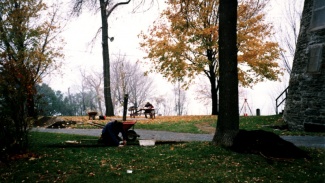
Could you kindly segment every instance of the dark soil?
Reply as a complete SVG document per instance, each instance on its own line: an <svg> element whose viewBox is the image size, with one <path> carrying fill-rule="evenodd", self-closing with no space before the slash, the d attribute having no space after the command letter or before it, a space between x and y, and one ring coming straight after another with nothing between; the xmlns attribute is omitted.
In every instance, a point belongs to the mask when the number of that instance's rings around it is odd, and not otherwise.
<svg viewBox="0 0 325 183"><path fill-rule="evenodd" d="M259 154L269 159L291 159L306 158L310 158L306 151L299 148L292 143L282 139L281 137L273 133L262 130L254 130L252 131L240 130L236 136L234 140L233 145L231 148L233 150L240 153L244 153Z"/></svg>
<svg viewBox="0 0 325 183"><path fill-rule="evenodd" d="M58 121L46 127L49 128L64 128L68 127L72 125L74 125L78 122L72 121Z"/></svg>
<svg viewBox="0 0 325 183"><path fill-rule="evenodd" d="M35 127L39 127L54 128L64 128L74 125L78 123L75 121L70 121L72 120L65 121L60 118L54 117L42 117L34 122L33 126Z"/></svg>

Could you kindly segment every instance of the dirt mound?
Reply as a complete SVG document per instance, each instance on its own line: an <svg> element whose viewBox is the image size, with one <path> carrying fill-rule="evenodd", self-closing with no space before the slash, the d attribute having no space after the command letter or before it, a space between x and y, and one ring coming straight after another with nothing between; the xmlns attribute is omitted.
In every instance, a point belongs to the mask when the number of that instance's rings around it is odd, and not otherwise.
<svg viewBox="0 0 325 183"><path fill-rule="evenodd" d="M291 159L306 158L310 158L308 154L304 151L296 146L292 143L282 139L281 137L273 133L262 130L254 130L252 131L240 130L236 136L234 140L233 145L231 148L233 150L240 153L244 153L259 154L269 159Z"/></svg>
<svg viewBox="0 0 325 183"><path fill-rule="evenodd" d="M71 120L72 118L67 119L69 118L59 117L42 117L40 118L34 122L33 126L36 127L56 128L65 128L76 124L81 121L77 121Z"/></svg>
<svg viewBox="0 0 325 183"><path fill-rule="evenodd" d="M49 128L66 128L72 126L70 125L74 125L78 123L75 121L56 121L56 122L46 127Z"/></svg>
<svg viewBox="0 0 325 183"><path fill-rule="evenodd" d="M42 117L35 121L33 125L35 127L45 127L50 125L56 122L57 121L57 117L49 117L43 116L45 117Z"/></svg>

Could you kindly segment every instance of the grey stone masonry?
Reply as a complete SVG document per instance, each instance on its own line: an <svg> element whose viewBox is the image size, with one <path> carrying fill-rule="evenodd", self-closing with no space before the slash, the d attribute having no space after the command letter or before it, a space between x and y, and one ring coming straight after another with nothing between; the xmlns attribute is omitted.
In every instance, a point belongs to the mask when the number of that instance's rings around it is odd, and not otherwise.
<svg viewBox="0 0 325 183"><path fill-rule="evenodd" d="M301 23L301 26L294 58L292 72L291 72L287 98L284 111L283 118L288 124L290 130L306 130L312 128L317 131L318 130L325 130L325 0L306 0L304 6Z"/></svg>

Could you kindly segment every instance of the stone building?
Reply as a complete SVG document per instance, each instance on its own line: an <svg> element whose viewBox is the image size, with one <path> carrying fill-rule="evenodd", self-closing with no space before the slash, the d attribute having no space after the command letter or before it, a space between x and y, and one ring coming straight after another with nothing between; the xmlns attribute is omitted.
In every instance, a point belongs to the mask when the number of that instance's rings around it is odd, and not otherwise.
<svg viewBox="0 0 325 183"><path fill-rule="evenodd" d="M325 0L305 0L301 23L300 31L297 44L294 58L292 71L290 77L287 99L286 102L283 117L287 123L290 130L321 131L325 131Z"/></svg>

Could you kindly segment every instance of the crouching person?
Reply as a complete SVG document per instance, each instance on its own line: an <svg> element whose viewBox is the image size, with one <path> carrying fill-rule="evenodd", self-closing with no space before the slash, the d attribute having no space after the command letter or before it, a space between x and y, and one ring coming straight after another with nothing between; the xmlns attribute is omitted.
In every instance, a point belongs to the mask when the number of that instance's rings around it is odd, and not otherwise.
<svg viewBox="0 0 325 183"><path fill-rule="evenodd" d="M122 145L126 145L126 141L127 137L126 133L123 128L123 123L115 120L115 121L108 122L104 127L102 131L101 139L104 144L110 146L119 146L121 140L119 136L118 137L119 133L122 133L123 141Z"/></svg>

